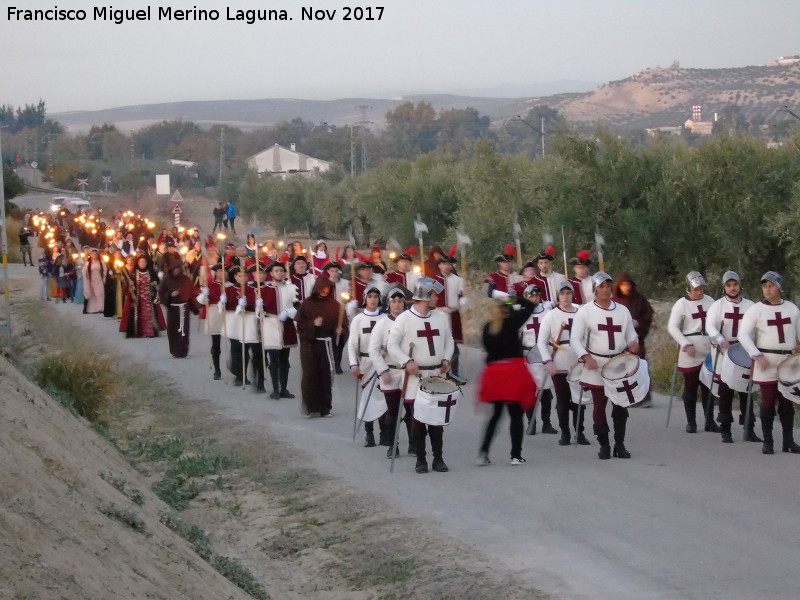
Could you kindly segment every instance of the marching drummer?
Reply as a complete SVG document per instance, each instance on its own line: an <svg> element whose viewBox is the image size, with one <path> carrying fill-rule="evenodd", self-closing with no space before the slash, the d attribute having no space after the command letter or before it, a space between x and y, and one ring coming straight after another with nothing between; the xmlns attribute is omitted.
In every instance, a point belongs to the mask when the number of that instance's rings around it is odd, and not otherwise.
<svg viewBox="0 0 800 600"><path fill-rule="evenodd" d="M536 284L529 284L524 290L523 297L534 305L534 311L520 329L519 334L521 338L523 350L528 360L529 367L536 383L539 396L538 402L543 425L542 432L549 434L559 433L551 424L550 418L553 393L553 382L542 362L537 345L541 325L545 316L552 308L541 301L541 288ZM536 426L534 413L535 406L525 412L529 422L528 433L532 435L536 433Z"/></svg>
<svg viewBox="0 0 800 600"><path fill-rule="evenodd" d="M570 444L571 439L569 418L572 411L578 443L582 445L591 445L584 433L584 418L585 406L581 405L579 411L577 403L573 401L568 376L578 360L570 345L570 335L574 318L579 306L573 305L574 293L571 282L563 281L557 287L558 305L544 316L540 329L537 345L545 367L552 380L556 398L556 413L558 417L561 434L559 445L565 446Z"/></svg>
<svg viewBox="0 0 800 600"><path fill-rule="evenodd" d="M591 276L594 284L595 301L582 306L575 315L570 336L570 344L573 351L584 364L581 376L581 384L592 394L594 432L600 445L599 459L610 459L612 454L609 440L609 429L606 413L607 398L600 369L614 357L626 352L637 353L638 349L637 335L628 309L612 300L612 278L605 272L599 271ZM626 407L613 403L611 415L614 426L614 443L613 456L630 459L631 455L624 445L628 412Z"/></svg>
<svg viewBox="0 0 800 600"><path fill-rule="evenodd" d="M793 441L794 407L778 384L778 366L790 355L796 352L800 333L800 309L793 303L782 298L782 278L777 272L769 271L761 277L763 300L753 305L745 314L739 330L739 341L754 361L753 383L759 385L762 397L760 412L763 439L762 454L774 454L774 448L772 432L776 406L783 432L782 452L800 453L800 446Z"/></svg>
<svg viewBox="0 0 800 600"><path fill-rule="evenodd" d="M739 274L729 269L723 275L723 296L712 304L706 318L706 328L712 344L717 347L715 365L719 365L717 369L718 380L719 408L717 420L720 424L722 443L732 443L731 426L733 422L732 405L734 391L729 384L736 384L728 380L727 373L723 373L720 362L720 352L727 354L732 345L737 343L741 320L748 309L754 305L752 301L742 296L742 288ZM746 422L747 408L747 392L738 391L740 411L739 424L745 426L745 440L753 442L762 442L754 430L755 419L751 410Z"/></svg>
<svg viewBox="0 0 800 600"><path fill-rule="evenodd" d="M697 433L696 414L697 395L699 387L705 418L704 431L719 433L720 429L714 424L713 409L713 399L708 388L700 384L700 371L710 347L710 341L706 329L706 316L714 300L705 294L706 281L700 272L692 271L687 276L687 294L673 304L668 324L668 332L679 346L677 370L682 373L684 381L683 399L687 420L686 433Z"/></svg>
<svg viewBox="0 0 800 600"><path fill-rule="evenodd" d="M410 309L397 316L390 330L387 345L388 354L393 362L405 370L405 380L402 386L402 397L404 402L411 402L416 399L421 378L446 374L450 369L450 362L454 349L448 316L435 310L437 294L443 292L443 286L437 281L427 276L417 280L412 298L414 304ZM412 442L417 455L415 469L417 473L428 473L428 464L426 458L426 437L430 437L433 457L431 468L438 472L445 472L449 470L443 459L443 426L423 423L415 417L412 423Z"/></svg>

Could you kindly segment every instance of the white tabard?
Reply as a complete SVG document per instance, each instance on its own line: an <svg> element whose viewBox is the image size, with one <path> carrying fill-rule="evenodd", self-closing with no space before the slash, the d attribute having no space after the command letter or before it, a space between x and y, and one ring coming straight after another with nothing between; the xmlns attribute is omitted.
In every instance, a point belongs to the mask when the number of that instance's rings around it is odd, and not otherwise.
<svg viewBox="0 0 800 600"><path fill-rule="evenodd" d="M420 370L420 376L409 376L403 401L413 401L417 394L419 379L440 374L442 361L451 360L454 349L454 344L448 316L436 310L430 310L426 316L421 315L412 307L398 316L391 327L387 344L388 354L397 366L404 367L409 360L414 360Z"/></svg>
<svg viewBox="0 0 800 600"><path fill-rule="evenodd" d="M377 323L385 318L377 309L373 314L365 310L354 317L350 324L349 335L347 344L350 368L357 366L363 376L361 380L362 388L366 386L375 371L372 361L369 355L369 345L372 333Z"/></svg>
<svg viewBox="0 0 800 600"><path fill-rule="evenodd" d="M393 363L388 355L387 348L389 333L395 319L388 315L376 322L369 339L368 353L376 373L379 377L383 372L389 372L391 379L389 383L385 383L379 379L379 386L382 391L392 391L401 389L403 370Z"/></svg>
<svg viewBox="0 0 800 600"><path fill-rule="evenodd" d="M520 329L520 336L524 351L529 359L538 354L537 342L542 323L547 313L553 309L547 308L542 304L538 304L533 313ZM553 382L542 362L537 360L532 361L528 360L528 366L535 381L538 389L553 389Z"/></svg>
<svg viewBox="0 0 800 600"><path fill-rule="evenodd" d="M629 310L624 306L612 301L608 309L603 308L595 302L581 306L574 318L570 339L570 344L574 353L580 358L589 353L598 364L598 368L594 370L583 368L580 381L587 387L603 388L604 384L601 374L602 367L613 357L627 351L627 344L638 341Z"/></svg>
<svg viewBox="0 0 800 600"><path fill-rule="evenodd" d="M800 336L800 311L794 303L783 299L779 305L772 305L764 301L756 303L748 309L741 323L739 331L739 342L752 358L762 354L769 363L768 369L763 369L755 362L753 377L753 384L772 383L777 382L777 366L794 352Z"/></svg>
<svg viewBox="0 0 800 600"><path fill-rule="evenodd" d="M569 343L573 322L579 307L571 304L570 310L566 311L557 306L546 314L540 327L537 346L544 362L553 361L557 370L569 372L577 364L578 360ZM554 348L551 341L555 341L561 346L557 349Z"/></svg>
<svg viewBox="0 0 800 600"><path fill-rule="evenodd" d="M712 303L706 318L706 331L711 341L718 346L724 339L731 343L738 341L740 325L746 311L753 305L752 301L741 297L738 303L730 300L726 295Z"/></svg>
<svg viewBox="0 0 800 600"><path fill-rule="evenodd" d="M682 372L696 370L702 365L710 348L710 341L706 331L707 314L715 300L705 294L700 300L690 300L687 295L678 300L672 307L668 323L668 331L671 336L679 345L681 350L678 356L678 370ZM684 351L688 345L693 345L696 354L692 357Z"/></svg>

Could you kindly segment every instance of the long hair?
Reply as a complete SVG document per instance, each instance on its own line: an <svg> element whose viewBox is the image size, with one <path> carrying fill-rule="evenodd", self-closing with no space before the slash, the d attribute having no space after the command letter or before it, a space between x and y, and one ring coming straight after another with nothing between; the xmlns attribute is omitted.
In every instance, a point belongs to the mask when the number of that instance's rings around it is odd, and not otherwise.
<svg viewBox="0 0 800 600"><path fill-rule="evenodd" d="M505 304L498 301L496 301L489 305L488 314L489 318L488 325L488 332L492 335L497 335L501 332L503 324L508 314L508 311Z"/></svg>

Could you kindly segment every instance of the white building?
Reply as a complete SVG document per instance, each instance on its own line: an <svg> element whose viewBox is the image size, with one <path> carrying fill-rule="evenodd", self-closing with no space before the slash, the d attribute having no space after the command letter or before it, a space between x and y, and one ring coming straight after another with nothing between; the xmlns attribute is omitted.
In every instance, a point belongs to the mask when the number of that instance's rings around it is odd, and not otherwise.
<svg viewBox="0 0 800 600"><path fill-rule="evenodd" d="M292 174L309 174L317 172L324 172L330 169L332 165L330 162L308 156L296 151L293 143L290 150L277 144L252 156L246 160L247 165L261 174L274 174L279 175L283 178Z"/></svg>

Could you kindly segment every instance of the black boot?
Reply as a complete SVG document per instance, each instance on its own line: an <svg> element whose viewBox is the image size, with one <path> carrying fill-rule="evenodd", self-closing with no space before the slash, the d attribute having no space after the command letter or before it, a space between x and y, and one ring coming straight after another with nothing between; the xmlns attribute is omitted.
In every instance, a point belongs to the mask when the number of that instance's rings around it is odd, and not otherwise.
<svg viewBox="0 0 800 600"><path fill-rule="evenodd" d="M364 424L365 432L365 442L364 447L375 447L376 445L374 435L374 430L372 422L367 422Z"/></svg>
<svg viewBox="0 0 800 600"><path fill-rule="evenodd" d="M743 424L746 420L745 431L745 441L752 442L761 442L763 441L756 433L754 429L756 419L753 413L748 420L742 414L740 420L740 424Z"/></svg>
<svg viewBox="0 0 800 600"><path fill-rule="evenodd" d="M287 387L289 371L289 367L288 364L284 366L282 364L279 373L280 387L280 391L279 398L294 399L295 395L288 391Z"/></svg>
<svg viewBox="0 0 800 600"><path fill-rule="evenodd" d="M794 442L793 435L793 430L794 412L793 405L787 404L781 404L778 408L778 413L782 428L783 438L782 451L786 453L800 454L800 446Z"/></svg>
<svg viewBox="0 0 800 600"><path fill-rule="evenodd" d="M391 431L387 426L385 414L378 418L379 432L379 444L382 446L392 446L393 439L391 439L393 432L393 428Z"/></svg>
<svg viewBox="0 0 800 600"><path fill-rule="evenodd" d="M760 416L762 423L762 433L763 437L762 454L774 454L774 447L772 431L774 419L774 410L769 410L761 408L760 412Z"/></svg>
<svg viewBox="0 0 800 600"><path fill-rule="evenodd" d="M611 451L608 433L610 432L608 425L594 425L593 427L594 433L597 438L600 448L598 454L598 458L605 460L611 458Z"/></svg>
<svg viewBox="0 0 800 600"><path fill-rule="evenodd" d="M687 398L686 392L684 392L683 400L687 421L685 432L690 433L697 433L696 414L696 398Z"/></svg>
<svg viewBox="0 0 800 600"><path fill-rule="evenodd" d="M717 417L720 424L721 439L723 443L733 443L733 440L731 432L731 426L733 422L732 414L728 413L724 413L720 412Z"/></svg>
<svg viewBox="0 0 800 600"><path fill-rule="evenodd" d="M392 449L393 448L389 447L386 452L386 458L391 460L392 456ZM394 456L399 458L400 454L399 449L399 445L395 447L395 452Z"/></svg>
<svg viewBox="0 0 800 600"><path fill-rule="evenodd" d="M562 427L561 435L560 440L559 438L558 444L562 446L568 446L571 442L571 436L568 430L564 430Z"/></svg>
<svg viewBox="0 0 800 600"><path fill-rule="evenodd" d="M431 467L434 472L448 472L449 468L443 460L442 456L443 452L443 427L439 426L428 426L428 434L431 440L431 447L433 458Z"/></svg>
<svg viewBox="0 0 800 600"><path fill-rule="evenodd" d="M614 438L615 442L613 450L613 456L620 458L627 459L631 458L631 454L625 447L624 442L626 434L626 426L628 417L628 413L627 409L614 405L612 409L612 418L614 426Z"/></svg>
<svg viewBox="0 0 800 600"><path fill-rule="evenodd" d="M556 406L556 410L561 436L558 443L563 446L569 445L571 437L570 433L569 414L570 414L569 405L565 402L561 402L557 401Z"/></svg>
<svg viewBox="0 0 800 600"><path fill-rule="evenodd" d="M269 365L269 369L273 390L269 397L272 399L280 399L279 376L279 365L274 362Z"/></svg>
<svg viewBox="0 0 800 600"><path fill-rule="evenodd" d="M421 426L412 428L412 442L417 458L415 468L416 473L420 474L428 472L428 464L426 458L426 439L427 435L425 426Z"/></svg>
<svg viewBox="0 0 800 600"><path fill-rule="evenodd" d="M714 409L715 399L708 389L701 385L701 395L705 418L704 432L720 433L720 429L716 424L714 420Z"/></svg>
<svg viewBox="0 0 800 600"><path fill-rule="evenodd" d="M542 426L541 433L552 434L557 434L558 432L551 424L550 418L552 399L552 393L549 389L544 391L540 399Z"/></svg>
<svg viewBox="0 0 800 600"><path fill-rule="evenodd" d="M212 362L214 370L213 379L216 380L221 380L220 357L220 350L216 350L212 350L211 354Z"/></svg>
<svg viewBox="0 0 800 600"><path fill-rule="evenodd" d="M577 441L578 445L591 445L591 444L584 434L584 428L585 406L581 404L579 411L576 410L573 420L574 425L577 432Z"/></svg>

